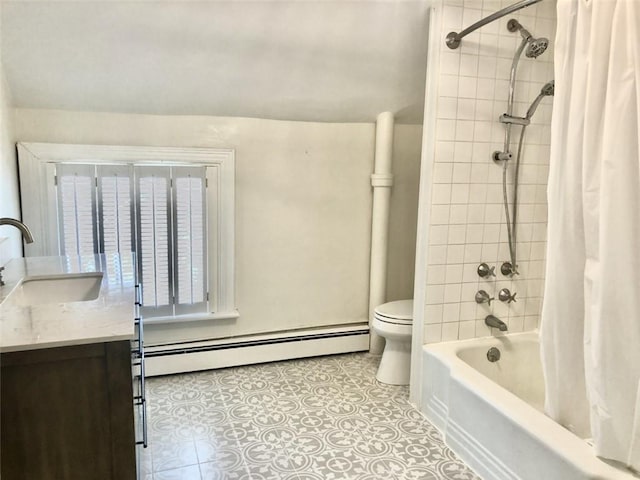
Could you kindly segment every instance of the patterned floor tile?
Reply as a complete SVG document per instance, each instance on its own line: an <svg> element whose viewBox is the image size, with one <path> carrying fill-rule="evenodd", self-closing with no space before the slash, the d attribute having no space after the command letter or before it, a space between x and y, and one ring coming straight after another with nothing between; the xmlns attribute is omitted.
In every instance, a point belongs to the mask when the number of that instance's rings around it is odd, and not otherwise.
<svg viewBox="0 0 640 480"><path fill-rule="evenodd" d="M201 480L200 470L198 465L192 465L194 466L183 467L154 473L153 478L155 480Z"/></svg>
<svg viewBox="0 0 640 480"><path fill-rule="evenodd" d="M164 443L152 441L149 447L151 451L152 461L152 467L155 475L156 472L194 465L198 465L198 458L194 441L182 442L176 442Z"/></svg>
<svg viewBox="0 0 640 480"><path fill-rule="evenodd" d="M196 440L195 444L198 461L201 463L214 463L220 469L224 471L234 471L244 468L244 459L241 452L237 447L235 442L226 445L222 445L216 441L204 440Z"/></svg>
<svg viewBox="0 0 640 480"><path fill-rule="evenodd" d="M137 450L137 467L141 477L143 480L146 475L151 476L153 471L152 462L152 457L151 452L149 448L141 448Z"/></svg>
<svg viewBox="0 0 640 480"><path fill-rule="evenodd" d="M149 431L152 444L149 455L154 479L253 480L480 480L444 444L439 433L408 401L408 387L383 385L375 379L379 357L363 353L331 356L217 370L149 379Z"/></svg>
<svg viewBox="0 0 640 480"><path fill-rule="evenodd" d="M320 474L325 480L335 480L394 479L392 475L383 459L372 457L364 457L354 449L348 448L343 449L330 449L324 450L313 457L308 471Z"/></svg>
<svg viewBox="0 0 640 480"><path fill-rule="evenodd" d="M191 417L191 430L194 440L204 439L203 440L215 441L219 443L235 442L235 437L230 416L223 410L213 409L203 413L203 414Z"/></svg>
<svg viewBox="0 0 640 480"><path fill-rule="evenodd" d="M215 462L200 463L200 471L202 480L248 480L251 478L245 466L244 465L236 469L230 470Z"/></svg>

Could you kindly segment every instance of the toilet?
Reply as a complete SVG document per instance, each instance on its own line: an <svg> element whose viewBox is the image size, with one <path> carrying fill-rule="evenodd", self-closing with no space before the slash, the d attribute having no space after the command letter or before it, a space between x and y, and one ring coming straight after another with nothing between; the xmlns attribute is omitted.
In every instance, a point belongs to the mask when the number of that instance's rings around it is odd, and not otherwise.
<svg viewBox="0 0 640 480"><path fill-rule="evenodd" d="M374 309L374 318L372 324L374 332L387 340L376 376L377 380L383 383L393 385L409 385L411 342L413 315L413 300L401 300L382 304Z"/></svg>

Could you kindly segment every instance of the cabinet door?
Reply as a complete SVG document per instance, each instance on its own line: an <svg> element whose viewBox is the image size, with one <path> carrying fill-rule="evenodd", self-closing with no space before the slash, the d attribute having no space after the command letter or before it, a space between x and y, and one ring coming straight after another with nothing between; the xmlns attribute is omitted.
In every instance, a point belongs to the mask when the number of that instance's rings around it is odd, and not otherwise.
<svg viewBox="0 0 640 480"><path fill-rule="evenodd" d="M135 479L135 459L131 405L132 399L128 341L3 354L1 358L0 393L1 414L0 425L1 477L5 480L36 480Z"/></svg>

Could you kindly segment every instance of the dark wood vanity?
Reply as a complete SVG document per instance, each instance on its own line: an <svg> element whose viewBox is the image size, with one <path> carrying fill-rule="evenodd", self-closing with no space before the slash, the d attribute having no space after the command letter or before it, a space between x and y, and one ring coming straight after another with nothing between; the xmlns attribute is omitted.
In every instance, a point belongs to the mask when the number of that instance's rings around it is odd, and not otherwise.
<svg viewBox="0 0 640 480"><path fill-rule="evenodd" d="M142 320L139 315L140 291L136 285L132 262L121 262L119 255L96 255L88 258L50 257L19 258L8 263L6 270L6 284L0 288L0 476L3 480L137 480L137 446L146 444L146 418L144 384L144 354ZM65 281L97 277L90 272L100 272L101 283L97 298L79 300L74 298L74 288ZM25 296L24 285L30 282L40 282L29 298ZM42 295L45 287L57 302ZM58 296L59 291L67 293L71 300Z"/></svg>
<svg viewBox="0 0 640 480"><path fill-rule="evenodd" d="M1 411L0 438L1 479L6 480L136 480L136 463L131 355L131 341L117 341L92 344L8 353L0 355L0 407Z"/></svg>

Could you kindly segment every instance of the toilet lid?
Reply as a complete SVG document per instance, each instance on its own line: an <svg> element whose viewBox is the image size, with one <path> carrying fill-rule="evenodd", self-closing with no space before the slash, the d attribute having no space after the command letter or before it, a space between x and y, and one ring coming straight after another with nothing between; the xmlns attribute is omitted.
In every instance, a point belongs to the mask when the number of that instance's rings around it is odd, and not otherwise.
<svg viewBox="0 0 640 480"><path fill-rule="evenodd" d="M409 323L413 320L413 300L402 300L390 302L380 305L374 309L374 316L383 321L386 319L393 321L401 321Z"/></svg>

